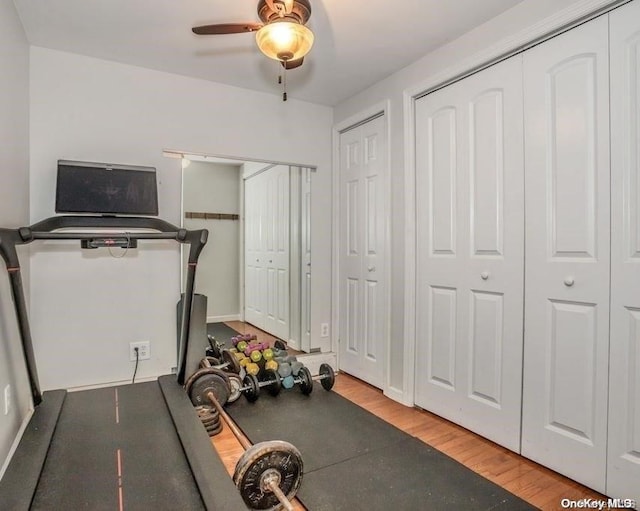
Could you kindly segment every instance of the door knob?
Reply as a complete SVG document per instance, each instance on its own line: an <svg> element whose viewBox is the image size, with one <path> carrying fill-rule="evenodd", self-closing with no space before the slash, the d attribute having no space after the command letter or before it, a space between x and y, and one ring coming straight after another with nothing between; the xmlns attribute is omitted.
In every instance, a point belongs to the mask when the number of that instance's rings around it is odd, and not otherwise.
<svg viewBox="0 0 640 511"><path fill-rule="evenodd" d="M480 275L483 280L487 280L489 277L489 272L485 271L483 271Z"/></svg>
<svg viewBox="0 0 640 511"><path fill-rule="evenodd" d="M367 268L368 272L372 272L376 270L376 267L374 266L370 266Z"/></svg>
<svg viewBox="0 0 640 511"><path fill-rule="evenodd" d="M574 285L575 281L573 277L566 277L564 280L564 285L568 287L570 287Z"/></svg>
<svg viewBox="0 0 640 511"><path fill-rule="evenodd" d="M272 260L269 260L269 263L272 263Z"/></svg>

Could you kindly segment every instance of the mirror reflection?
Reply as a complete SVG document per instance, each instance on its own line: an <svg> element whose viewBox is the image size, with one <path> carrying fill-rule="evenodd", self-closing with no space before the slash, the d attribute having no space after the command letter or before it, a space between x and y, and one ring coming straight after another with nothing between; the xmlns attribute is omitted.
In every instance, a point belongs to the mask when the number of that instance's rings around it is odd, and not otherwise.
<svg viewBox="0 0 640 511"><path fill-rule="evenodd" d="M280 163L270 163L185 154L182 160L182 225L189 229L209 229L209 240L200 258L196 279L195 292L207 296L207 323L244 322L286 342L290 348L307 353L311 351L310 323L311 239L310 203L313 169Z"/></svg>

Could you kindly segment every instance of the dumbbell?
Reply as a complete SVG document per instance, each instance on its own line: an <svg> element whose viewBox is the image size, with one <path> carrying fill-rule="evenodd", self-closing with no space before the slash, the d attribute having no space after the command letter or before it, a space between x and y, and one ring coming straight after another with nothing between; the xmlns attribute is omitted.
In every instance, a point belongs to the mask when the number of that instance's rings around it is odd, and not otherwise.
<svg viewBox="0 0 640 511"><path fill-rule="evenodd" d="M319 381L325 390L331 390L335 382L335 373L333 369L329 364L323 363L320 367L318 376L313 377L307 367L303 366L300 367L297 375L288 372L285 365L281 366L285 374L278 373L278 384L287 389L293 388L296 384L300 384L300 389L303 394L308 395L313 391L314 381ZM262 386L275 385L275 382L266 382L261 382ZM281 389L277 389L279 390L272 395L277 395Z"/></svg>
<svg viewBox="0 0 640 511"><path fill-rule="evenodd" d="M206 357L201 360L200 365L201 368L212 367L216 369L226 370L233 373L238 374L240 373L241 369L239 362L234 354L229 349L224 349L221 353L221 357L224 362L220 364L212 364L211 357Z"/></svg>
<svg viewBox="0 0 640 511"><path fill-rule="evenodd" d="M184 387L193 403L207 403L213 406L246 451L236 463L233 479L246 505L251 509L276 509L280 506L289 511L294 509L290 501L295 495L302 481L303 471L303 461L299 450L290 443L282 441L261 442L252 446L248 438L243 434L224 410L223 406L229 395L223 372L212 368L203 368L190 377Z"/></svg>
<svg viewBox="0 0 640 511"><path fill-rule="evenodd" d="M254 374L247 374L242 381L242 386L235 390L238 396L243 393L249 402L255 402L258 398L262 388L266 387L272 396L276 396L280 391L282 387L280 377L275 370L268 369L264 371L264 378L261 382ZM232 397L235 397L234 392L232 389Z"/></svg>

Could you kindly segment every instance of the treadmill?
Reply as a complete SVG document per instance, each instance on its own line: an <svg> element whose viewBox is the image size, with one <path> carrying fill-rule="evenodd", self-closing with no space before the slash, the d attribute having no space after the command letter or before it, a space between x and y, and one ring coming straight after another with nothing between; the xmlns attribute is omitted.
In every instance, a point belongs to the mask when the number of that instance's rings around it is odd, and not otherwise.
<svg viewBox="0 0 640 511"><path fill-rule="evenodd" d="M236 511L247 508L211 442L191 402L183 389L185 378L196 266L200 254L207 241L208 230L184 230L156 217L54 216L30 226L17 229L0 228L0 254L6 263L34 408L34 412L0 483L0 508L12 511L33 510L205 510ZM156 381L67 393L65 389L41 392L39 384L16 246L40 240L80 240L83 248L114 247L136 247L139 240L159 240L170 240L190 245L186 286L183 298L180 302L177 375L160 376ZM104 229L127 231L114 234ZM73 233L67 229L82 229Z"/></svg>

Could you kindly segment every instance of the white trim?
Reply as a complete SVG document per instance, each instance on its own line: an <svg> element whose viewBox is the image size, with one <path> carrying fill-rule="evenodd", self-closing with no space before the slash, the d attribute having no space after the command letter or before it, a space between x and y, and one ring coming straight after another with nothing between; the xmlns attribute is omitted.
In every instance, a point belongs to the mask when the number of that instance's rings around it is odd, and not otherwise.
<svg viewBox="0 0 640 511"><path fill-rule="evenodd" d="M396 400L408 405L414 405L416 326L416 249L416 174L414 149L415 145L415 101L428 93L470 75L569 29L588 20L603 14L632 0L582 0L544 19L448 68L423 82L404 90L403 95L404 123L405 205L405 291L404 339L403 390L393 389L402 398Z"/></svg>
<svg viewBox="0 0 640 511"><path fill-rule="evenodd" d="M386 306L388 314L386 337L387 341L385 367L382 389L386 396L392 389L390 385L390 370L391 338L390 332L391 324L391 195L391 100L388 98L370 106L334 125L332 131L332 151L333 155L332 190L333 213L332 226L332 239L333 249L332 254L331 291L331 349L336 358L336 367L340 367L338 338L339 334L339 229L340 222L339 199L339 183L340 153L339 148L340 134L377 117L384 116L385 120L386 142L386 182L388 191L385 198L387 213L385 228L387 238L386 242L385 281L388 288ZM396 399L397 391L388 394L392 399Z"/></svg>
<svg viewBox="0 0 640 511"><path fill-rule="evenodd" d="M31 419L34 412L34 408L30 407L20 427L8 452L5 460L0 470L0 480L2 479L17 449L25 431Z"/></svg>
<svg viewBox="0 0 640 511"><path fill-rule="evenodd" d="M239 314L231 314L233 315L211 316L207 316L206 320L208 324L209 323L213 323L231 321L241 321L241 315Z"/></svg>
<svg viewBox="0 0 640 511"><path fill-rule="evenodd" d="M405 272L404 301L405 305L404 334L403 389L401 402L414 405L415 385L416 318L416 264L417 250L416 201L415 134L415 98L405 92L403 96L405 155L405 191L404 195L405 209Z"/></svg>

